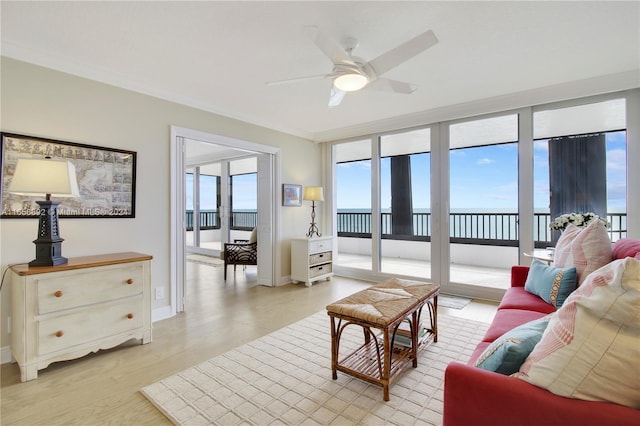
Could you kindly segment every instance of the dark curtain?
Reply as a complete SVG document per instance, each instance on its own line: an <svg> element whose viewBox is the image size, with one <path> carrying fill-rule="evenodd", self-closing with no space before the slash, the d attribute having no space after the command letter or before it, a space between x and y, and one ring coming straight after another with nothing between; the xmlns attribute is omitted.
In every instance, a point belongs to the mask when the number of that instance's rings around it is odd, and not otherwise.
<svg viewBox="0 0 640 426"><path fill-rule="evenodd" d="M592 135L560 137L549 139L549 157L550 211L552 220L560 215L573 212L592 212L606 219L607 209L606 178L606 149L605 134L592 134ZM560 231L552 231L552 240L555 245L560 235Z"/></svg>

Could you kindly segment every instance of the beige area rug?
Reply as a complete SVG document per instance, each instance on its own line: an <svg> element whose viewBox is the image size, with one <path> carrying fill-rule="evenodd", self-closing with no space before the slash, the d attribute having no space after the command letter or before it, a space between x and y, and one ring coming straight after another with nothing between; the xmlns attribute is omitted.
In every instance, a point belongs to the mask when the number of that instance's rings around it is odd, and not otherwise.
<svg viewBox="0 0 640 426"><path fill-rule="evenodd" d="M215 267L222 266L224 265L224 261L220 259L215 257L207 256L196 254L188 254L186 257L187 261L203 264Z"/></svg>
<svg viewBox="0 0 640 426"><path fill-rule="evenodd" d="M488 327L488 324L450 316L439 315L439 340L420 353L417 368L406 370L390 388L390 401L383 402L382 388L338 372L338 380L331 380L330 355L330 319L323 311L144 388L140 391L176 425L381 425L438 425L442 424L444 367L451 361L466 362ZM341 355L358 346L363 341L361 328L353 325L345 330L341 343Z"/></svg>

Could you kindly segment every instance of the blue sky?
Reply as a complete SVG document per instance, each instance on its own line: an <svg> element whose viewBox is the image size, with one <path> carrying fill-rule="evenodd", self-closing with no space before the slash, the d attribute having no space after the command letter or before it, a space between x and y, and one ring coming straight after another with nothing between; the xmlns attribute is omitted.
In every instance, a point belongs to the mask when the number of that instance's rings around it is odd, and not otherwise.
<svg viewBox="0 0 640 426"><path fill-rule="evenodd" d="M450 204L452 209L517 210L517 143L505 144L454 150L450 153L451 181L451 197ZM338 189L338 209L370 209L371 203L370 191L371 169L370 160L342 164L337 167ZM626 212L626 144L624 131L607 134L607 176L608 208L610 212ZM539 211L549 210L548 145L546 140L534 142L534 207ZM425 209L430 207L430 153L412 156L413 209ZM255 174L234 176L234 209L257 210L257 191ZM381 179L382 187L381 198L383 210L391 206L390 183L390 159L383 159L381 166ZM216 197L215 179L205 178L201 184L202 193L201 206L202 210L215 209ZM191 190L187 189L187 209L193 208ZM187 188L192 186L192 175L187 175Z"/></svg>
<svg viewBox="0 0 640 426"><path fill-rule="evenodd" d="M234 209L245 210L257 210L257 191L256 174L246 174L233 176L233 197ZM216 178L204 176L201 179L201 197L200 206L201 210L215 210L216 206ZM186 179L186 208L189 210L193 209L193 197L192 192L193 178L193 174L187 174Z"/></svg>
<svg viewBox="0 0 640 426"><path fill-rule="evenodd" d="M454 150L450 153L451 181L451 197L450 204L452 209L481 209L517 210L517 143L505 144ZM371 169L369 161L340 164L337 169L338 187L338 209L354 208L359 209L369 209L371 204L370 189ZM626 144L624 131L607 134L607 173L608 207L609 211L624 211L626 204ZM534 208L548 211L549 199L548 152L546 141L539 141L534 144ZM430 173L430 154L421 154L412 159L413 205L414 209L428 208L430 203L429 177ZM383 209L390 207L389 172L389 159L381 162L381 179L382 187L381 200Z"/></svg>

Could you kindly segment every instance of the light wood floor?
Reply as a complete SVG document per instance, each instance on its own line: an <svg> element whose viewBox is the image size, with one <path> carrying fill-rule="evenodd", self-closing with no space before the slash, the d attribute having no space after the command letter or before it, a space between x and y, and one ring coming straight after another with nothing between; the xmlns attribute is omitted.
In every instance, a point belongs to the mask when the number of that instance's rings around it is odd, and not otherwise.
<svg viewBox="0 0 640 426"><path fill-rule="evenodd" d="M188 292L185 312L173 318L154 323L153 342L144 346L131 341L109 351L104 351L71 361L56 363L39 372L38 379L24 383L20 382L19 370L16 364L1 365L1 401L0 422L3 426L14 425L156 425L171 423L137 391L145 386L317 312L331 302L367 287L370 283L336 277L329 281L322 281L308 288L300 284L269 288L256 285L255 268L249 267L244 273L240 267L234 278L231 267L227 284L222 279L223 268L187 262ZM462 316L489 322L495 313L495 304L475 301L462 310L439 308L440 313Z"/></svg>

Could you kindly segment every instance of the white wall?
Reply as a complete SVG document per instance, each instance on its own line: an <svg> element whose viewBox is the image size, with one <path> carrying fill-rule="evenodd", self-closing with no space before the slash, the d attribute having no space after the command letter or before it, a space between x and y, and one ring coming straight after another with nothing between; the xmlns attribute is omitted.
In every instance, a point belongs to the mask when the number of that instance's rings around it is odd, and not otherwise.
<svg viewBox="0 0 640 426"><path fill-rule="evenodd" d="M60 234L64 238L63 255L69 257L124 251L136 251L152 255L152 286L165 288L164 294L169 295L170 235L170 126L175 125L257 143L279 147L281 151L282 182L309 185L320 184L320 148L313 142L236 120L85 79L2 57L0 127L2 131L99 146L137 151L137 182L136 217L132 219L60 219ZM27 262L34 259L37 219L2 219L0 223L0 264L3 270L10 264ZM304 234L308 225L308 209L286 207L281 210L281 240L278 244L282 253L281 272L286 277L290 272L290 239ZM10 284L5 282L1 295L0 348L8 347L7 321L10 316ZM153 309L169 306L169 300L154 300Z"/></svg>

